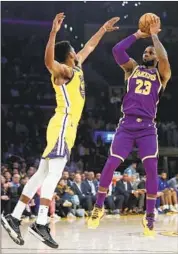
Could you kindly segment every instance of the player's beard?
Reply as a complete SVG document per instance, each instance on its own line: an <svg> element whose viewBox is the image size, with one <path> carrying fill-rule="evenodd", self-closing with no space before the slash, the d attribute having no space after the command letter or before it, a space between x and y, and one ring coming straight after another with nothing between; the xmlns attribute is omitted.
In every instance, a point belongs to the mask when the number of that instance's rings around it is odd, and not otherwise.
<svg viewBox="0 0 178 254"><path fill-rule="evenodd" d="M143 60L142 63L144 66L149 67L154 67L155 63L154 64L154 60L146 61Z"/></svg>

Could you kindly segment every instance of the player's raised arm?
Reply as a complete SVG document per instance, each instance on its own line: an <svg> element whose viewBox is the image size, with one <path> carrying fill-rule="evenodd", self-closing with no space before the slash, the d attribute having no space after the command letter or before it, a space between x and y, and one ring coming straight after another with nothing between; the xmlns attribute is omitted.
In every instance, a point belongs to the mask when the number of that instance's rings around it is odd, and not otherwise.
<svg viewBox="0 0 178 254"><path fill-rule="evenodd" d="M72 74L72 68L68 68L67 66L56 61L55 60L55 47L56 35L57 33L60 29L63 21L65 17L64 13L61 13L57 14L53 22L52 29L50 33L49 39L46 47L45 54L45 64L50 73L55 77L59 77L60 76L66 78L71 78Z"/></svg>
<svg viewBox="0 0 178 254"><path fill-rule="evenodd" d="M158 70L161 77L164 88L166 87L167 83L171 76L171 71L169 62L167 53L164 47L160 41L158 37L158 33L161 31L160 26L160 19L153 16L152 23L151 21L150 27L150 31L154 46L158 60Z"/></svg>
<svg viewBox="0 0 178 254"><path fill-rule="evenodd" d="M89 55L96 47L106 32L111 32L119 29L119 27L115 26L114 25L121 19L118 17L114 17L108 21L98 30L96 34L94 34L90 40L86 43L84 47L77 55L80 64L82 64L84 62Z"/></svg>
<svg viewBox="0 0 178 254"><path fill-rule="evenodd" d="M135 67L138 65L136 61L134 59L130 58L128 54L127 55L126 50L130 48L132 44L136 42L136 40L141 39L139 38L144 38L148 37L148 35L144 33L142 33L139 29L137 32L129 36L115 45L112 50L115 60L121 67L125 72L125 79L127 79L130 75Z"/></svg>

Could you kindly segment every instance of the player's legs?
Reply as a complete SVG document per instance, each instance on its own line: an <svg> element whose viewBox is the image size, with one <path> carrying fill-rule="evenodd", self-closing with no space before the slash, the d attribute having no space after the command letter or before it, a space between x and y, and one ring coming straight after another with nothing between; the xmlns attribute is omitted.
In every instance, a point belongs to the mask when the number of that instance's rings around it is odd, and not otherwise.
<svg viewBox="0 0 178 254"><path fill-rule="evenodd" d="M103 215L104 214L104 210L103 208L104 202L108 189L113 177L113 174L116 169L121 163L128 156L131 151L133 147L134 141L133 135L131 133L127 132L121 127L117 130L110 148L110 154L105 165L101 174L99 187L98 190L96 203L91 217L88 221L88 226L94 228L95 228L99 225L99 221Z"/></svg>
<svg viewBox="0 0 178 254"><path fill-rule="evenodd" d="M29 232L31 233L39 239L50 247L53 248L57 248L58 244L53 240L50 234L49 229L47 224L49 207L51 203L56 186L62 175L62 173L67 161L67 157L65 156L64 158L60 158L50 159L49 162L49 171L42 185L41 190L40 201L40 205L37 219L35 223L30 227L29 228Z"/></svg>
<svg viewBox="0 0 178 254"><path fill-rule="evenodd" d="M47 130L47 146L43 154L38 171L36 173L25 186L23 192L19 201L15 209L14 210L12 215L7 216L7 218L4 218L4 222L2 221L4 227L14 241L19 244L22 245L24 242L21 237L20 230L19 225L20 227L20 219L26 205L34 195L39 187L44 183L42 190L42 196L40 204L39 214L38 219L41 226L43 222L46 223L49 204L50 201L57 183L61 176L65 165L67 160L66 157L60 158L62 156L66 153L66 148L64 140L64 136L65 132L61 132L62 126L60 125L62 117L59 114L50 120ZM54 242L51 244L50 242L49 245L53 245L52 247L56 248L57 244ZM46 232L48 231L47 226L46 228ZM49 160L44 158L51 158ZM49 184L50 180L52 182Z"/></svg>
<svg viewBox="0 0 178 254"><path fill-rule="evenodd" d="M154 224L154 211L156 203L158 187L158 183L157 166L158 161L157 158L148 158L143 161L143 164L146 171L147 178L146 183L146 192L147 190L146 199L146 219L145 223L146 223L145 231L145 235L153 235L155 234L153 230Z"/></svg>
<svg viewBox="0 0 178 254"><path fill-rule="evenodd" d="M36 173L33 175L25 186L23 190L22 194L12 214L13 215L7 215L6 217L2 217L1 221L3 226L6 230L10 236L17 244L21 245L25 244L21 236L20 230L19 225L20 227L20 220L23 212L27 204L32 198L35 194L37 190L41 185L46 177L48 173L48 162L47 160L41 159L39 167Z"/></svg>
<svg viewBox="0 0 178 254"><path fill-rule="evenodd" d="M24 188L21 196L12 214L12 216L19 220L20 220L25 207L28 203L33 197L37 191L38 189L42 184L46 177L48 173L48 160L42 159L41 159L39 167L36 173L31 177L27 183Z"/></svg>
<svg viewBox="0 0 178 254"><path fill-rule="evenodd" d="M101 174L99 187L97 197L96 205L100 207L102 207L103 206L105 197L113 177L113 174L116 169L125 159L129 154L131 151L133 147L134 141L133 135L129 132L125 132L123 128L121 126L117 131L115 135L112 143L110 149L110 154L105 165Z"/></svg>
<svg viewBox="0 0 178 254"><path fill-rule="evenodd" d="M99 186L97 196L96 205L101 208L103 206L104 202L108 189L113 177L113 174L116 169L121 163L122 162L120 158L117 158L110 155L108 158L106 163L101 174Z"/></svg>
<svg viewBox="0 0 178 254"><path fill-rule="evenodd" d="M144 220L143 219L143 223L145 227L145 232L144 230L145 235L153 235L156 233L153 231L154 221L154 211L156 203L158 188L158 179L157 168L158 158L157 160L158 152L158 146L157 135L147 135L149 136L144 136L136 140L139 151L140 159L141 157L146 173L147 177L146 184L146 192L147 190L146 199L146 216Z"/></svg>
<svg viewBox="0 0 178 254"><path fill-rule="evenodd" d="M63 170L67 162L67 158L65 156L64 158L60 158L52 159L49 160L49 171L43 183L41 188L40 203L39 211L37 219L37 223L42 225L46 225L47 223L47 216L50 204L56 187L62 175Z"/></svg>

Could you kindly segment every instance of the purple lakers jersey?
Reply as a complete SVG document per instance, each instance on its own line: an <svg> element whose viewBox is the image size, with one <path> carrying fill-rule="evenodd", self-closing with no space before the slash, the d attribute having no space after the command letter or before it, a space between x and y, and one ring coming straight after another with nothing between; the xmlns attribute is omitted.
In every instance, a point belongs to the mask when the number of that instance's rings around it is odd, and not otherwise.
<svg viewBox="0 0 178 254"><path fill-rule="evenodd" d="M157 105L159 101L159 94L161 90L162 86L159 74L157 69L156 68L148 69L143 66L137 66L127 81L127 91L123 99L122 110L125 116L126 115L131 115L139 117L152 118L153 120L156 116L157 109Z"/></svg>

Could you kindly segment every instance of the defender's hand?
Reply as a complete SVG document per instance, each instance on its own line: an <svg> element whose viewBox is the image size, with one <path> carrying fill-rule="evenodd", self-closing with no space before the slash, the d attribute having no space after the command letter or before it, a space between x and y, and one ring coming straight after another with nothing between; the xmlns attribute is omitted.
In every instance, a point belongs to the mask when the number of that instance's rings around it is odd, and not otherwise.
<svg viewBox="0 0 178 254"><path fill-rule="evenodd" d="M104 24L103 27L106 32L111 32L119 29L119 27L118 26L114 26L120 19L120 17L115 17L111 19Z"/></svg>
<svg viewBox="0 0 178 254"><path fill-rule="evenodd" d="M52 33L53 32L57 33L61 27L62 24L65 17L64 13L59 13L59 15L58 13L53 21L52 29Z"/></svg>
<svg viewBox="0 0 178 254"><path fill-rule="evenodd" d="M156 35L161 31L160 26L160 18L155 18L157 17L153 16L152 19L150 26L150 33L151 35L156 34Z"/></svg>

